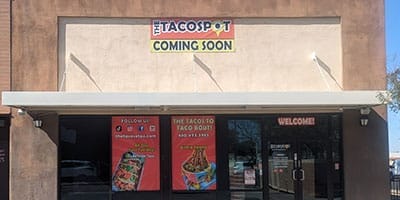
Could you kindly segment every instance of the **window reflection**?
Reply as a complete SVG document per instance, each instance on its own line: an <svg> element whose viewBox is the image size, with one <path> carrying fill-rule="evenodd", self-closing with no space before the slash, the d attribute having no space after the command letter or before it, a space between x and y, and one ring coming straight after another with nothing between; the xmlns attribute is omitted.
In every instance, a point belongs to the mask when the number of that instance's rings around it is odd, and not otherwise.
<svg viewBox="0 0 400 200"><path fill-rule="evenodd" d="M312 200L313 199L319 199L323 200L328 198L327 183L327 175L328 171L327 162L327 149L325 144L321 141L309 141L301 143L301 155L302 167L306 174L305 179L303 182L303 188L304 198Z"/></svg>
<svg viewBox="0 0 400 200"><path fill-rule="evenodd" d="M341 118L336 115L332 117L332 124L334 128L333 132L334 136L332 143L332 154L334 167L333 176L332 174L333 179L334 197L335 200L339 200L343 199L344 194L343 187L343 177L342 164L341 139L340 124Z"/></svg>
<svg viewBox="0 0 400 200"><path fill-rule="evenodd" d="M74 200L78 199L93 200L104 200L109 199L110 177L109 172L110 154L109 133L110 129L109 118L88 118L82 117L76 118L70 117L60 118L60 170L61 200Z"/></svg>
<svg viewBox="0 0 400 200"><path fill-rule="evenodd" d="M230 190L257 190L262 188L262 175L261 142L261 123L257 120L228 120L229 142L229 172Z"/></svg>
<svg viewBox="0 0 400 200"><path fill-rule="evenodd" d="M316 200L333 199L338 200L342 199L343 193L342 163L341 160L341 145L340 116L333 116L332 118L322 117L317 118L318 123L314 126L306 127L283 127L273 123L268 131L269 151L269 180L269 199L273 200L286 199L295 199L298 197L309 200ZM283 159L276 155L286 158L286 154L288 154L288 163L283 168L281 163ZM289 146L286 150L286 153L280 147ZM296 176L296 173L301 175L300 178Z"/></svg>

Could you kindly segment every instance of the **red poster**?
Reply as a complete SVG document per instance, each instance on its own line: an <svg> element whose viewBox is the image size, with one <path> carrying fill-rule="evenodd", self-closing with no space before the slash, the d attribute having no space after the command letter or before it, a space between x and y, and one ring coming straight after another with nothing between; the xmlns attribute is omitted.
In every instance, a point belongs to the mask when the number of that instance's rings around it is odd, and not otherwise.
<svg viewBox="0 0 400 200"><path fill-rule="evenodd" d="M112 191L152 191L160 189L160 184L159 141L159 118L156 116L117 116L112 118Z"/></svg>
<svg viewBox="0 0 400 200"><path fill-rule="evenodd" d="M215 116L174 116L171 118L172 146L172 168L173 190L216 190L216 166L215 131Z"/></svg>
<svg viewBox="0 0 400 200"><path fill-rule="evenodd" d="M179 39L234 39L234 23L232 19L202 18L163 18L161 19L155 19L151 20L151 40Z"/></svg>

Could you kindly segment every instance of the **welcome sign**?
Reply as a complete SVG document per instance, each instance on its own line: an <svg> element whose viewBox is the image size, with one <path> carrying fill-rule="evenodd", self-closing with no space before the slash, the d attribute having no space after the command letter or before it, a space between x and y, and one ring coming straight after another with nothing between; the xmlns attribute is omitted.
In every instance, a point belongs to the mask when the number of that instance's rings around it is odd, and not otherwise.
<svg viewBox="0 0 400 200"><path fill-rule="evenodd" d="M177 19L155 19L151 20L151 51L155 53L170 52L232 52L235 50L234 37L234 25L232 19L190 19L181 18Z"/></svg>

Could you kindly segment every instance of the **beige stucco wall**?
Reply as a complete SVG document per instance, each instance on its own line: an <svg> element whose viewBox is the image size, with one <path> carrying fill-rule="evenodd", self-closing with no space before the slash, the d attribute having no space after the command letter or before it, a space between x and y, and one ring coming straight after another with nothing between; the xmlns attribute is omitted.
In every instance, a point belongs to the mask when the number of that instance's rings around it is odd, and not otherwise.
<svg viewBox="0 0 400 200"><path fill-rule="evenodd" d="M150 53L150 19L108 18L59 18L59 90L74 91L160 92L204 92L271 91L329 91L342 90L342 66L341 27L339 18L258 18L234 19L236 51L232 53ZM314 51L319 59L319 65L310 57Z"/></svg>

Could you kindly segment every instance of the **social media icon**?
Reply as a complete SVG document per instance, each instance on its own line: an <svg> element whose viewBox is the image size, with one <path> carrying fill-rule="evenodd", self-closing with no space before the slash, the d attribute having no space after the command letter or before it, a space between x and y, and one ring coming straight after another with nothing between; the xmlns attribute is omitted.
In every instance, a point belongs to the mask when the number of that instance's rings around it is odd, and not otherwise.
<svg viewBox="0 0 400 200"><path fill-rule="evenodd" d="M139 132L140 131L144 131L144 126L142 125L138 127Z"/></svg>

